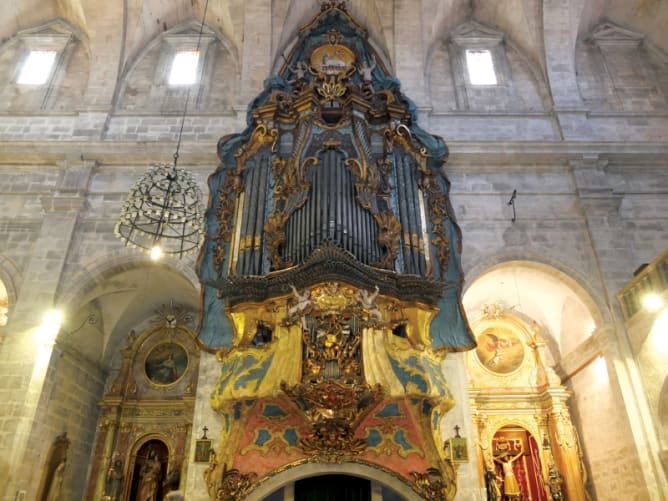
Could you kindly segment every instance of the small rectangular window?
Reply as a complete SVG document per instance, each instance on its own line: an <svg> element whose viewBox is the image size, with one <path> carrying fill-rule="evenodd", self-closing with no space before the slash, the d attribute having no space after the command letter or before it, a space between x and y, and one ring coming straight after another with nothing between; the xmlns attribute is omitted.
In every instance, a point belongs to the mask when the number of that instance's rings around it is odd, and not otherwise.
<svg viewBox="0 0 668 501"><path fill-rule="evenodd" d="M470 81L472 85L496 85L497 81L491 53L489 50L466 50L466 59Z"/></svg>
<svg viewBox="0 0 668 501"><path fill-rule="evenodd" d="M191 85L197 82L197 74L199 55L199 51L193 50L185 50L183 51L177 51L174 57L168 81L169 85Z"/></svg>
<svg viewBox="0 0 668 501"><path fill-rule="evenodd" d="M44 50L31 50L24 62L17 81L18 84L31 85L41 85L46 83L48 79L56 57L56 51Z"/></svg>

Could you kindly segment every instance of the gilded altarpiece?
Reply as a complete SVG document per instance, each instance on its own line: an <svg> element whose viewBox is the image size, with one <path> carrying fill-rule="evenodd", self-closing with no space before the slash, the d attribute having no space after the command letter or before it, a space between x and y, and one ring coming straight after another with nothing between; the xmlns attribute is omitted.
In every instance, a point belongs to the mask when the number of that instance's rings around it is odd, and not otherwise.
<svg viewBox="0 0 668 501"><path fill-rule="evenodd" d="M489 482L496 482L499 494L511 499L564 500L587 500L588 496L585 490L586 476L577 432L571 421L567 403L570 394L562 385L554 370L547 366L547 347L539 325L499 305L487 305L481 317L471 323L477 342L477 349L467 354L470 404L477 435L476 441L477 461L481 479L486 479L488 489L493 490ZM519 490L517 497L508 496L504 490L513 482L506 479L510 470Z"/></svg>
<svg viewBox="0 0 668 501"><path fill-rule="evenodd" d="M156 465L153 475L157 478L156 499L161 499L165 482L170 478L185 478L189 461L186 456L190 442L199 364L199 346L194 332L190 326L193 317L182 307L171 305L162 307L152 321L152 326L139 334L133 331L128 336L126 346L121 351L121 364L117 375L99 403L101 410L88 490L86 498L107 501L133 501L139 498L145 472L153 460Z"/></svg>
<svg viewBox="0 0 668 501"><path fill-rule="evenodd" d="M207 217L207 238L198 263L203 295L200 340L216 353L222 369L210 402L221 418L222 432L205 477L211 500L243 500L255 487L279 472L307 463L340 463L363 464L388 473L406 483L419 499L444 501L454 498L457 485L456 468L446 457L439 428L443 416L455 404L441 365L448 351L472 349L475 345L461 306L461 237L448 197L449 184L441 169L448 156L444 141L418 128L414 104L404 96L382 57L369 44L366 31L349 16L344 3L327 1L313 21L304 27L280 71L265 82L265 89L249 106L247 130L221 139L217 147L221 165L210 178L210 202Z"/></svg>

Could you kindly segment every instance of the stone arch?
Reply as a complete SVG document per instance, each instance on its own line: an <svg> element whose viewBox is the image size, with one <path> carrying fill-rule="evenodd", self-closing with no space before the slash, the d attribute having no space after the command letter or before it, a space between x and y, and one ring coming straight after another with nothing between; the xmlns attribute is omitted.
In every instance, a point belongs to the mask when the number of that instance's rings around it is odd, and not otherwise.
<svg viewBox="0 0 668 501"><path fill-rule="evenodd" d="M263 481L246 497L246 501L261 501L277 490L300 479L308 477L329 474L345 474L363 478L377 482L391 489L402 496L408 501L418 501L422 499L411 489L409 485L401 480L395 475L361 463L324 464L306 463L285 470Z"/></svg>
<svg viewBox="0 0 668 501"><path fill-rule="evenodd" d="M629 30L610 22L604 21L596 26L587 34L579 38L575 48L574 60L578 77L577 82L581 97L585 103L593 109L617 109L623 111L654 111L668 108L668 103L665 96L668 91L668 72L665 68L668 63L668 56L649 41L644 34Z"/></svg>
<svg viewBox="0 0 668 501"><path fill-rule="evenodd" d="M64 331L72 331L71 341L76 341L80 351L90 359L100 361L108 370L129 332L138 327L150 317L161 304L167 304L172 300L192 311L195 319L199 310L199 284L192 264L174 260L166 260L155 264L146 254L135 252L119 251L116 255L91 262L66 282L73 285L58 294L57 303L62 309L67 310ZM96 320L87 325L85 320L92 317Z"/></svg>
<svg viewBox="0 0 668 501"><path fill-rule="evenodd" d="M464 294L474 281L488 270L496 266L515 261L525 263L529 266L550 270L576 292L594 315L598 323L607 323L612 321L610 306L606 299L593 285L589 277L562 261L543 254L525 251L498 253L477 260L476 264L465 270L465 275L467 279L467 284L464 289Z"/></svg>
<svg viewBox="0 0 668 501"><path fill-rule="evenodd" d="M68 305L85 296L86 292L102 282L120 272L139 267L150 265L164 268L183 275L194 288L199 289L199 281L191 259L181 260L164 260L157 264L151 260L148 255L140 251L129 252L123 249L96 259L81 267L79 271L66 281L70 286L60 291L57 298L57 304Z"/></svg>
<svg viewBox="0 0 668 501"><path fill-rule="evenodd" d="M207 24L202 28L200 21L193 19L160 33L141 49L134 58L126 63L119 80L119 85L113 105L114 109L121 111L131 111L136 108L143 111L150 110L165 112L182 110L187 89L180 88L172 89L166 85L166 77L172 54L182 46L192 50L199 42L204 57L199 70L201 78L192 88L196 91L191 94L191 109L209 110L232 106L236 101L241 64L237 47L219 30ZM213 101L216 97L225 95L230 100L223 104ZM170 108L170 98L176 96L173 100L176 104ZM219 87L224 84L228 86L225 93ZM232 64L232 72L225 64ZM236 92L229 91L236 85Z"/></svg>
<svg viewBox="0 0 668 501"><path fill-rule="evenodd" d="M601 327L609 313L593 293L584 278L560 263L535 256L514 256L506 255L494 257L475 266L468 274L474 276L464 293L464 306L470 319L482 315L482 308L489 304L499 303L503 308L521 315L525 320L536 321L541 327L541 332L547 339L549 350L555 362L590 336L596 328Z"/></svg>
<svg viewBox="0 0 668 501"><path fill-rule="evenodd" d="M14 262L6 256L0 254L0 309L3 308L3 302L6 302L4 307L8 310L5 313L7 323L11 315L11 308L16 304L17 298L17 289L16 284L20 277L20 273ZM0 327L6 325L2 323L2 311L0 311Z"/></svg>

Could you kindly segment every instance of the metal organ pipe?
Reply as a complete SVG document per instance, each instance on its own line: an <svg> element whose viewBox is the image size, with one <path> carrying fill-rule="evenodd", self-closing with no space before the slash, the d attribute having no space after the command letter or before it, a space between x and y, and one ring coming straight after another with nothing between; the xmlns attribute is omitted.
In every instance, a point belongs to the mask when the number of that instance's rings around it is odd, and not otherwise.
<svg viewBox="0 0 668 501"><path fill-rule="evenodd" d="M258 204L256 214L252 251L253 255L253 267L252 274L257 275L261 274L262 259L264 215L265 211L268 176L271 166L271 157L267 155L262 158L261 164L260 181L257 189L260 195L258 199Z"/></svg>
<svg viewBox="0 0 668 501"><path fill-rule="evenodd" d="M358 203L352 173L343 162L343 156L335 150L327 150L321 156L319 161L308 174L311 185L308 197L304 205L290 216L286 224L286 243L283 253L284 258L298 264L307 259L311 252L326 241L331 241L350 252L361 262L368 264L373 260L380 259L381 251L377 242L377 228L373 215ZM263 177L259 184L267 185Z"/></svg>

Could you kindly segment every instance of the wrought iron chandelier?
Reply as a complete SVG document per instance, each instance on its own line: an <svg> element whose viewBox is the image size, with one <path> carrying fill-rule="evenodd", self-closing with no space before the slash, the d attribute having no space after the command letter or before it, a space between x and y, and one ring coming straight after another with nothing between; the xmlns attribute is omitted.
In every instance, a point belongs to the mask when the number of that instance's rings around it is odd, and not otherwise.
<svg viewBox="0 0 668 501"><path fill-rule="evenodd" d="M202 194L192 174L185 170L177 167L183 131L192 89L192 84L187 91L176 148L171 165L163 163L154 165L139 179L128 195L115 228L116 235L127 245L150 251L152 259L156 260L165 255L182 257L188 253L197 251L204 232ZM199 53L209 2L205 2L197 44L196 52ZM201 61L199 80L204 65Z"/></svg>
<svg viewBox="0 0 668 501"><path fill-rule="evenodd" d="M204 230L203 222L202 193L191 173L177 167L178 152L172 164L158 164L151 167L137 182L130 192L122 208L120 218L115 229L116 234L125 244L150 251L153 258L157 259L163 254L181 257L197 250Z"/></svg>

